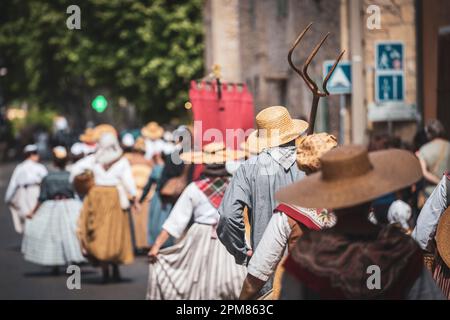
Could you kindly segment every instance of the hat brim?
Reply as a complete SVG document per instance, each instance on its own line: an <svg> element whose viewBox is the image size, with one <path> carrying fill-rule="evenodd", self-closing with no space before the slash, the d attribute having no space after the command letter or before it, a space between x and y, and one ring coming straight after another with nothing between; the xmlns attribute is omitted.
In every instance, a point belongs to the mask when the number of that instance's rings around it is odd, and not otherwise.
<svg viewBox="0 0 450 320"><path fill-rule="evenodd" d="M180 157L185 163L200 164L223 164L228 161L232 161L240 159L245 158L245 152L240 150L227 150L227 152L220 152L213 154L208 154L200 151L186 152L181 154Z"/></svg>
<svg viewBox="0 0 450 320"><path fill-rule="evenodd" d="M439 254L446 265L450 268L450 244L449 240L450 236L450 208L447 208L445 212L441 216L437 227L436 236L436 241L437 247Z"/></svg>
<svg viewBox="0 0 450 320"><path fill-rule="evenodd" d="M79 136L79 140L82 142L87 143L95 143L96 141L96 140L93 134L83 134Z"/></svg>
<svg viewBox="0 0 450 320"><path fill-rule="evenodd" d="M153 139L161 139L164 133L164 129L163 128L159 128L155 130L151 130L145 127L141 129L141 134L146 138Z"/></svg>
<svg viewBox="0 0 450 320"><path fill-rule="evenodd" d="M385 150L381 151L369 153L369 158L373 166L373 170L364 175L353 178L349 178L332 181L326 181L322 179L322 173L320 172L311 175L297 182L279 190L276 194L276 200L282 202L308 208L323 208L338 209L350 207L368 202L391 192L399 190L415 183L422 177L422 172L419 161L413 154L400 150Z"/></svg>
<svg viewBox="0 0 450 320"><path fill-rule="evenodd" d="M309 126L307 122L302 120L296 119L292 119L292 129L289 131L279 135L274 136L270 138L263 137L259 136L259 130L253 131L249 136L246 142L246 146L249 151L253 153L260 153L265 149L279 146L287 143L297 138L307 130Z"/></svg>

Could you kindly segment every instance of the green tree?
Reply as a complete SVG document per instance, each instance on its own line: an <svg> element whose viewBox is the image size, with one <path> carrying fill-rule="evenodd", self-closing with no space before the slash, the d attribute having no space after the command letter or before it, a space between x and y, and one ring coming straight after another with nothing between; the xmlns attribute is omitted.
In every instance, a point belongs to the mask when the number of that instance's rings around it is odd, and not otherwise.
<svg viewBox="0 0 450 320"><path fill-rule="evenodd" d="M176 116L183 116L185 112L182 106L188 98L189 81L203 75L202 0L150 0L142 1L120 0L88 0L79 2L60 0L1 0L0 6L0 59L8 69L8 74L0 79L6 101L25 100L42 107L63 108L66 113L79 116L89 109L90 101L96 94L104 94L114 107L121 96L136 106L143 122L151 118L164 121ZM81 10L81 30L69 30L65 24L69 16L66 12L67 6L77 4Z"/></svg>

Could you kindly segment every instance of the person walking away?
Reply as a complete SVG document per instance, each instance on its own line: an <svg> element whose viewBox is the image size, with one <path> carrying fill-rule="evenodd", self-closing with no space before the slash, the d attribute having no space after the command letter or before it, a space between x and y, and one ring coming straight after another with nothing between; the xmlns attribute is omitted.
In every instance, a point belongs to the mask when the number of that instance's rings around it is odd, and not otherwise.
<svg viewBox="0 0 450 320"><path fill-rule="evenodd" d="M146 152L145 156L150 161L155 153L162 153L164 149L165 144L162 138L164 134L164 130L157 122L151 121L146 126L141 129L141 135L145 138L146 148Z"/></svg>
<svg viewBox="0 0 450 320"><path fill-rule="evenodd" d="M183 146L185 144L192 145L192 143L183 142L182 139L192 140L192 134L187 127L180 127L176 136L180 138L177 142L176 150L171 155L155 154L155 163L161 162L160 157L163 157L164 166L155 166L141 197L140 203L144 202L153 185L157 184L151 202L148 215L148 243L151 247L155 242L157 237L161 231L163 225L170 213L177 199L185 187L192 181L193 169L193 165L183 163L179 158L185 149ZM170 236L162 247L167 247L173 245L174 239Z"/></svg>
<svg viewBox="0 0 450 320"><path fill-rule="evenodd" d="M130 162L133 178L136 184L137 190L136 198L140 199L143 193L144 188L152 172L152 161L145 159L145 142L143 138L139 137L132 147L131 151L124 155L128 160ZM134 208L131 209L131 214L134 233L135 246L136 252L145 252L149 249L148 242L148 199L147 201L143 201L138 210Z"/></svg>
<svg viewBox="0 0 450 320"><path fill-rule="evenodd" d="M422 207L424 202L431 194L439 182L441 177L446 171L450 170L450 142L445 138L446 134L445 130L441 122L437 120L432 120L426 125L425 129L429 142L422 146L418 152L417 155L420 161L423 173L425 179L424 198L420 207Z"/></svg>
<svg viewBox="0 0 450 320"><path fill-rule="evenodd" d="M442 290L447 299L450 299L450 249L449 245L450 241L449 219L450 215L450 173L447 172L442 178L440 182L427 200L419 215L416 226L412 233L412 237L417 241L419 245L424 251L425 257L425 261L438 285Z"/></svg>
<svg viewBox="0 0 450 320"><path fill-rule="evenodd" d="M217 210L229 181L230 176L225 167L225 161L245 156L243 152L225 149L224 143L212 143L204 146L203 152L188 152L181 155L182 159L188 163L205 164L205 169L201 178L189 184L178 199L149 253L150 262L147 299L154 300L166 299L173 300L178 299L201 300L237 299L245 273L245 267L235 263L233 258L218 239L215 230L219 217ZM160 249L170 236L179 239L177 243L171 247L161 250Z"/></svg>
<svg viewBox="0 0 450 320"><path fill-rule="evenodd" d="M442 292L437 286L423 263L423 255L417 243L400 228L395 225L375 225L368 220L372 201L381 195L405 188L419 180L422 176L420 164L414 154L403 150L393 149L368 153L366 147L353 145L335 148L321 158L321 172L313 174L302 180L278 191L276 197L280 201L304 207L312 208L321 206L332 208L338 220L334 227L319 232L307 231L299 239L286 260L281 295L282 299L424 299L443 299Z"/></svg>
<svg viewBox="0 0 450 320"><path fill-rule="evenodd" d="M46 176L48 172L44 165L40 164L38 150L36 145L27 145L24 149L25 160L16 167L9 182L5 196L5 201L11 212L13 220L15 231L20 234L24 233L24 228L26 217L36 205L38 200L42 179Z"/></svg>
<svg viewBox="0 0 450 320"><path fill-rule="evenodd" d="M245 161L238 169L231 180L230 184L225 193L224 198L219 208L220 220L217 230L219 238L226 248L235 258L236 264L247 265L252 251L256 249L277 205L274 195L278 189L302 178L304 175L295 164L296 160L296 150L295 141L308 127L308 123L302 120L292 119L286 107L276 106L264 109L256 117L257 129L247 138L248 150L257 150L259 154ZM250 248L246 245L243 212L247 206L251 231ZM272 284L270 280L261 293L265 293L271 289Z"/></svg>
<svg viewBox="0 0 450 320"><path fill-rule="evenodd" d="M53 159L53 163L56 170L51 172L43 179L40 190L37 206L31 210L27 216L26 226L22 243L22 250L25 260L41 265L53 267L53 273L58 274L58 266L63 266L75 263L83 263L85 259L82 254L76 231L81 209L81 202L75 199L74 191L69 181L69 172L65 170L68 158L67 150L62 146L57 146L52 151Z"/></svg>
<svg viewBox="0 0 450 320"><path fill-rule="evenodd" d="M283 273L282 260L285 256L286 248L289 253L298 239L303 234L304 230L319 230L332 227L336 221L334 214L323 208L307 209L284 203L280 203L274 210L273 214L257 248L254 252L249 262L247 269L248 273L244 282L240 296L240 300L247 300L257 298L260 291L268 280L275 274L273 290L268 292L263 298L266 299L278 299L281 283L281 274ZM324 133L319 133L300 138L297 148L297 164L300 170L309 175L320 170L320 157L324 154L337 146L337 141L335 137Z"/></svg>
<svg viewBox="0 0 450 320"><path fill-rule="evenodd" d="M103 273L103 282L110 281L110 267L112 267L113 281L120 281L119 264L129 264L133 262L134 258L132 243L130 223L128 212L129 208L134 205L137 192L130 165L128 160L122 156L122 152L116 135L109 133L105 133L100 138L97 151L92 155L85 158L74 165L71 174L71 179L89 169L92 173L96 184L90 189L84 200L79 223L79 237L86 255L95 265L100 265Z"/></svg>

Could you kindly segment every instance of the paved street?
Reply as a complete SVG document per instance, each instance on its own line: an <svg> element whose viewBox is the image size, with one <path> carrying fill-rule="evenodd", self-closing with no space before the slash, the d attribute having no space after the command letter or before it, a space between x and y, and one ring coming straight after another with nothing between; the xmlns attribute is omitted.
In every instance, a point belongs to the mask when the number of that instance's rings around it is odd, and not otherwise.
<svg viewBox="0 0 450 320"><path fill-rule="evenodd" d="M145 258L139 257L132 265L122 267L123 282L116 284L108 284L104 285L100 283L101 277L100 271L88 265L82 267L82 282L80 290L68 290L66 284L68 275L62 270L59 276L50 276L50 270L24 261L20 251L21 237L14 232L11 216L4 203L4 196L9 178L15 164L1 164L0 169L0 299L145 299L147 276L147 264Z"/></svg>

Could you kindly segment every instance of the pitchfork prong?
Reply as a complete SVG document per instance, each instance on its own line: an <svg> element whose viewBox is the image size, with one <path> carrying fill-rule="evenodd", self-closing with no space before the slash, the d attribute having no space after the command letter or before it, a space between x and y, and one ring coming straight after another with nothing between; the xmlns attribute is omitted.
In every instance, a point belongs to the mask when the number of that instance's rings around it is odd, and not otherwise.
<svg viewBox="0 0 450 320"><path fill-rule="evenodd" d="M293 44L288 54L288 62L292 69L298 74L299 74L304 81L307 82L307 80L301 70L296 67L292 60L292 55L294 51L301 41L307 32L311 27L313 25L312 21L299 35Z"/></svg>
<svg viewBox="0 0 450 320"><path fill-rule="evenodd" d="M330 70L326 76L323 82L322 87L326 96L327 96L330 94L327 89L327 84L329 80L334 72L336 68L343 56L345 52L345 50L343 50L339 55L335 61L335 62Z"/></svg>
<svg viewBox="0 0 450 320"><path fill-rule="evenodd" d="M304 65L303 66L303 73L305 77L307 82L312 90L314 95L321 95L321 94L316 83L312 80L308 73L308 68L310 64L319 51L323 44L327 39L331 33L327 33L325 37L319 42L311 53L308 57Z"/></svg>

